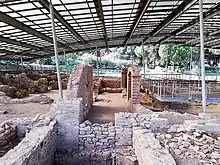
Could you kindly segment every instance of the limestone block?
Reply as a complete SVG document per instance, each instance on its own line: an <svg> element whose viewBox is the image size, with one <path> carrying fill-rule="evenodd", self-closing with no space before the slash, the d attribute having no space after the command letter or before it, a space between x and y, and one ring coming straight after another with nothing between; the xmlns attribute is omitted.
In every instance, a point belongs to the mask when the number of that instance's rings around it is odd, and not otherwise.
<svg viewBox="0 0 220 165"><path fill-rule="evenodd" d="M159 142L154 136L154 134L150 133L145 133L141 130L136 130L134 131L133 142L133 146L135 150L139 164L140 165L176 165L174 158L170 155L168 150L162 147Z"/></svg>

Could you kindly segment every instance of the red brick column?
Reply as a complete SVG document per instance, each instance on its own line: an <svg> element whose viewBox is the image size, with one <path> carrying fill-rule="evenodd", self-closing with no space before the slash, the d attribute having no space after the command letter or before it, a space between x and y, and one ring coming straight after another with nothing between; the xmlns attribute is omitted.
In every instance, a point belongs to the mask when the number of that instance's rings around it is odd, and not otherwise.
<svg viewBox="0 0 220 165"><path fill-rule="evenodd" d="M127 75L127 100L129 101L131 98L131 93L132 85L131 87L132 82L131 84L132 81L131 72L128 72Z"/></svg>
<svg viewBox="0 0 220 165"><path fill-rule="evenodd" d="M129 85L127 91L128 98L133 106L133 104L140 104L140 73L139 68L135 67L130 67L129 69L128 67L128 72L127 76L128 86L129 84L129 76L131 77L130 79L131 83L130 83L131 85L129 90ZM131 97L129 99L129 93L131 93Z"/></svg>
<svg viewBox="0 0 220 165"><path fill-rule="evenodd" d="M121 88L127 88L127 68L122 68L121 71Z"/></svg>
<svg viewBox="0 0 220 165"><path fill-rule="evenodd" d="M131 100L132 104L140 104L140 76L137 76L133 75L131 81Z"/></svg>

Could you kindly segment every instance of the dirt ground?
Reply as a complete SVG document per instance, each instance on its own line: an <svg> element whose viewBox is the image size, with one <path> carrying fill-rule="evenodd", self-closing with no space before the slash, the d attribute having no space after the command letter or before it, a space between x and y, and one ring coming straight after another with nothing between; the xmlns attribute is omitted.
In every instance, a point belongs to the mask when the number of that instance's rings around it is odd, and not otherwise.
<svg viewBox="0 0 220 165"><path fill-rule="evenodd" d="M93 103L93 106L91 110L88 115L88 119L93 123L106 123L113 122L114 125L115 116L115 113L122 112L128 112L129 110L129 106L128 102L126 102L125 98L122 98L122 94L120 93L105 93L98 95L97 100L97 101Z"/></svg>
<svg viewBox="0 0 220 165"><path fill-rule="evenodd" d="M97 98L97 102L94 102L93 106L87 118L92 122L103 123L114 122L114 114L118 112L129 112L129 106L124 97L123 99L121 93L102 93ZM12 118L34 117L38 114L44 114L48 112L52 104L29 103L26 104L0 104L0 124L1 123L6 120ZM202 106L198 103L189 103L191 104L183 103L163 103L157 100L149 94L141 92L141 104L150 109L154 111L161 111L166 110L184 113L199 114L202 110ZM207 107L207 112L213 115L220 116L220 104L216 103L210 103ZM55 100L59 99L58 98L58 90L53 90L43 95L45 95ZM22 100L28 100L40 94L33 94L28 97ZM64 100L66 95L66 90L63 90ZM7 110L7 114L1 114L3 110Z"/></svg>
<svg viewBox="0 0 220 165"><path fill-rule="evenodd" d="M166 110L173 111L181 113L184 113L197 114L201 112L202 112L202 107L201 103L171 103L161 102L153 97L153 96L143 92L141 92L141 104L147 108L148 108L154 111L161 111ZM207 113L218 116L220 117L220 103L208 103L207 108Z"/></svg>
<svg viewBox="0 0 220 165"><path fill-rule="evenodd" d="M1 104L0 102L0 112L1 112L5 110L7 111L7 114L2 114L0 113L0 123L1 123L6 120L13 118L33 117L34 117L38 114L44 114L50 111L51 104L30 103L22 104ZM44 93L44 96L45 95L53 99L53 100L57 100L58 98L58 90L52 90L47 93ZM36 96L38 96L41 94L31 94L30 96L22 99L20 100L29 100ZM65 99L66 90L63 90L64 96Z"/></svg>

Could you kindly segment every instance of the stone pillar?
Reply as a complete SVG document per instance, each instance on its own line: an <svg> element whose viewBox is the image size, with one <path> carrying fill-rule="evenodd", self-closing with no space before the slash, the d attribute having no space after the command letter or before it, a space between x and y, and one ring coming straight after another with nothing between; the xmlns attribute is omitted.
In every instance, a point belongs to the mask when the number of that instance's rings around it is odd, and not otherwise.
<svg viewBox="0 0 220 165"><path fill-rule="evenodd" d="M122 68L121 71L121 88L127 88L127 68Z"/></svg>

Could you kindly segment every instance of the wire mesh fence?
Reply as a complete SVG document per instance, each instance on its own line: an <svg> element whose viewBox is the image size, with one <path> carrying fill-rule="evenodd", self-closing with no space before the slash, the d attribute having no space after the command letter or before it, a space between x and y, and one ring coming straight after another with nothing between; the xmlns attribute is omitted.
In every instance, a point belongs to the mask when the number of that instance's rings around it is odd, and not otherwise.
<svg viewBox="0 0 220 165"><path fill-rule="evenodd" d="M149 75L149 74L142 77L142 87L151 93L157 98L161 101L168 102L189 102L191 101L200 102L202 98L202 85L200 80L192 79L189 78L190 75L170 74L157 74ZM220 102L220 82L215 80L209 80L205 82L207 83L206 84L207 102Z"/></svg>

